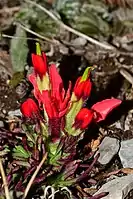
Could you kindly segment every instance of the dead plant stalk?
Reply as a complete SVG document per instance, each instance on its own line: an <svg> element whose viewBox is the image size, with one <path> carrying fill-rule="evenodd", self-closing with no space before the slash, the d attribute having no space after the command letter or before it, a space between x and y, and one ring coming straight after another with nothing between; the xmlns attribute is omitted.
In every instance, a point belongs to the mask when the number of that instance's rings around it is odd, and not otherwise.
<svg viewBox="0 0 133 199"><path fill-rule="evenodd" d="M40 163L37 167L30 180L25 190L23 197L23 199L25 199L29 191L36 176L41 168L47 157L47 153L46 153Z"/></svg>
<svg viewBox="0 0 133 199"><path fill-rule="evenodd" d="M1 157L0 160L0 171L3 182L3 187L4 187L6 199L11 199L9 191L7 182L6 177L3 166Z"/></svg>

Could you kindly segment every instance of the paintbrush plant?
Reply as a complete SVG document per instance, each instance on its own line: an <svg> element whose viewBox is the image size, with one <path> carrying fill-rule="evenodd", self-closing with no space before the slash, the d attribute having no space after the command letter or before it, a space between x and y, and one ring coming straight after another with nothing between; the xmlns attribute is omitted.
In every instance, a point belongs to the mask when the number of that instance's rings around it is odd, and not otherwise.
<svg viewBox="0 0 133 199"><path fill-rule="evenodd" d="M84 187L88 187L95 181L91 179L91 171L98 158L98 154L94 159L94 154L89 150L84 154L78 145L80 141L84 136L84 132L90 123L96 123L104 120L109 113L116 107L121 104L121 100L112 98L104 100L95 104L89 109L83 106L90 95L92 84L90 77L91 67L86 68L82 76L77 79L74 88L70 81L66 91L63 86L63 82L58 72L56 65L54 64L48 65L46 54L41 51L38 43L36 54L32 54L32 61L34 69L34 72L28 76L29 81L33 84L33 91L35 99L28 98L21 106L21 111L23 115L21 135L17 133L12 144L12 149L10 146L10 162L3 164L7 164L7 171L6 169L8 186L9 190L15 190L15 193L20 193L25 198L33 198L38 195L44 198L50 197L51 194L55 194L55 196L65 198L89 198L93 199L100 198L106 195L106 193L101 193L100 195L92 196L88 193L84 191ZM40 163L45 155L45 161L40 164ZM49 187L52 191L47 191ZM62 190L59 192L56 190ZM54 189L57 193L53 191Z"/></svg>

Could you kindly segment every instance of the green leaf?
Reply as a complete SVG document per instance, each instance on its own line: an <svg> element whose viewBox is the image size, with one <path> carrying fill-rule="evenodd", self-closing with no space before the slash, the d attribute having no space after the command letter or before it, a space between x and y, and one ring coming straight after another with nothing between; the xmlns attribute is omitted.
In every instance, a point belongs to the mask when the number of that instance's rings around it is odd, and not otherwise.
<svg viewBox="0 0 133 199"><path fill-rule="evenodd" d="M61 15L62 16L63 15L66 23L70 24L73 28L78 30L81 32L86 34L87 35L93 36L108 35L109 29L109 25L107 21L107 18L109 18L108 9L106 5L102 1L96 0L80 1L82 0L55 0L55 5L54 3L55 8ZM106 19L105 17L106 15Z"/></svg>
<svg viewBox="0 0 133 199"><path fill-rule="evenodd" d="M13 150L13 156L23 158L29 158L30 157L30 153L23 148L23 147L19 145L20 146L16 146Z"/></svg>
<svg viewBox="0 0 133 199"><path fill-rule="evenodd" d="M76 182L76 178L75 178L71 180L65 180L64 178L64 174L63 173L59 173L55 175L53 175L48 177L48 182L49 184L54 186L55 187L59 187L57 188L61 187L70 186L74 183Z"/></svg>
<svg viewBox="0 0 133 199"><path fill-rule="evenodd" d="M36 6L27 6L30 4L24 3L23 2L23 6L20 10L16 15L16 20L23 24L24 24L34 31L40 34L45 36L46 37L52 38L56 36L59 31L60 30L58 25L57 25L53 19L52 19L46 14L41 10L37 8L34 7ZM45 6L45 3L44 4Z"/></svg>
<svg viewBox="0 0 133 199"><path fill-rule="evenodd" d="M14 73L10 81L10 85L14 87L16 87L21 81L24 77L24 73L22 72L18 72Z"/></svg>
<svg viewBox="0 0 133 199"><path fill-rule="evenodd" d="M18 25L16 28L16 30L15 37L19 37L21 38L14 38L11 40L11 44L10 53L11 59L13 70L14 73L21 72L25 71L24 70L24 68L27 62L28 48L26 36L26 34L25 30L24 30Z"/></svg>
<svg viewBox="0 0 133 199"><path fill-rule="evenodd" d="M59 165L59 162L58 161L61 157L62 152L61 149L58 149L58 143L49 143L49 164L55 165Z"/></svg>
<svg viewBox="0 0 133 199"><path fill-rule="evenodd" d="M82 107L83 105L83 100L81 99L78 101L73 102L72 106L70 110L67 114L66 117L66 122L65 127L66 133L67 131L69 135L73 135L73 129L72 126L74 122L76 116ZM77 132L74 133L75 135L74 136L78 135L76 134L75 133Z"/></svg>

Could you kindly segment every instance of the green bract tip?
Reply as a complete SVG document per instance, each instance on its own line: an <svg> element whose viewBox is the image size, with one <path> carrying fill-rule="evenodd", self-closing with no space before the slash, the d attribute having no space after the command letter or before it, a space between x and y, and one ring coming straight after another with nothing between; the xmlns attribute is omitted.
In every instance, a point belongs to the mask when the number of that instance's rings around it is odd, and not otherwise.
<svg viewBox="0 0 133 199"><path fill-rule="evenodd" d="M93 67L87 67L84 72L81 78L80 83L82 81L86 81L88 79L89 73L92 68Z"/></svg>
<svg viewBox="0 0 133 199"><path fill-rule="evenodd" d="M41 48L39 43L37 41L36 43L36 54L41 56Z"/></svg>

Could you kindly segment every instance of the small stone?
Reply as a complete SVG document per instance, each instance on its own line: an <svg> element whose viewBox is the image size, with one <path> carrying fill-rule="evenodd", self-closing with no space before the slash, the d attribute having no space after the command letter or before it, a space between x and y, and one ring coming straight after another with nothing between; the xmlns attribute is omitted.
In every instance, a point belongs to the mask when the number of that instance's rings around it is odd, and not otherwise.
<svg viewBox="0 0 133 199"><path fill-rule="evenodd" d="M3 128L4 126L4 125L3 121L0 121L0 128Z"/></svg>
<svg viewBox="0 0 133 199"><path fill-rule="evenodd" d="M118 121L115 123L116 127L116 128L121 129L122 129L122 127L120 121Z"/></svg>
<svg viewBox="0 0 133 199"><path fill-rule="evenodd" d="M8 115L12 117L15 116L22 116L22 114L20 110L21 109L17 109L13 111L9 111L8 114Z"/></svg>
<svg viewBox="0 0 133 199"><path fill-rule="evenodd" d="M129 174L131 175L120 177L116 177L116 179L114 179L108 182L101 187L95 194L96 195L103 192L109 192L109 194L103 198L106 199L125 199L125 198L128 194L133 188L133 174Z"/></svg>
<svg viewBox="0 0 133 199"><path fill-rule="evenodd" d="M6 114L6 110L4 109L2 110L3 114Z"/></svg>
<svg viewBox="0 0 133 199"><path fill-rule="evenodd" d="M25 71L26 69L27 71L30 69L29 65L26 65L25 67Z"/></svg>
<svg viewBox="0 0 133 199"><path fill-rule="evenodd" d="M114 156L116 154L117 154L120 147L120 141L118 139L109 137L107 137L109 136L105 137L99 147L98 153L100 153L100 156L98 160L100 164L101 163L103 165L105 165L109 163Z"/></svg>
<svg viewBox="0 0 133 199"><path fill-rule="evenodd" d="M87 42L87 40L81 37L77 37L77 38L71 41L72 45L77 46L85 46Z"/></svg>
<svg viewBox="0 0 133 199"><path fill-rule="evenodd" d="M66 55L68 55L69 50L65 45L61 45L60 43L60 49L59 49L61 54Z"/></svg>
<svg viewBox="0 0 133 199"><path fill-rule="evenodd" d="M124 60L124 58L122 57L120 57L119 61L121 64Z"/></svg>
<svg viewBox="0 0 133 199"><path fill-rule="evenodd" d="M133 168L133 139L129 139L131 140L125 140L121 142L121 147L119 152L119 156L122 164L124 168L130 167L128 168Z"/></svg>

